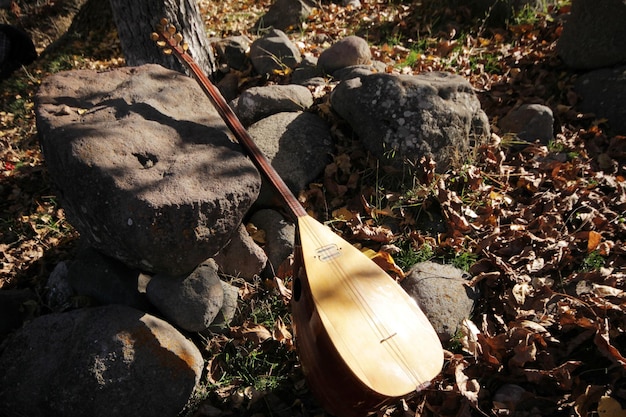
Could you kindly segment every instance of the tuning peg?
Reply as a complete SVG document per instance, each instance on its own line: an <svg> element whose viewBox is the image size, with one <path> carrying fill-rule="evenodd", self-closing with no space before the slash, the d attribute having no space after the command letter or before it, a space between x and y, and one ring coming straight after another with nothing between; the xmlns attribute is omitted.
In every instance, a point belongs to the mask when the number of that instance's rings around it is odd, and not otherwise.
<svg viewBox="0 0 626 417"><path fill-rule="evenodd" d="M189 46L185 41L182 45L182 47L183 51L187 52L189 48Z"/></svg>
<svg viewBox="0 0 626 417"><path fill-rule="evenodd" d="M179 44L182 42L183 38L182 34L179 33L181 32L176 32L173 37L176 43Z"/></svg>
<svg viewBox="0 0 626 417"><path fill-rule="evenodd" d="M170 23L167 27L167 31L172 35L174 35L177 31L175 26L171 24Z"/></svg>
<svg viewBox="0 0 626 417"><path fill-rule="evenodd" d="M151 36L151 40L155 42L159 40L160 37L158 33L154 32L152 32L150 38Z"/></svg>
<svg viewBox="0 0 626 417"><path fill-rule="evenodd" d="M167 20L168 19L164 17L160 19L160 24L164 27L168 25L169 21Z"/></svg>

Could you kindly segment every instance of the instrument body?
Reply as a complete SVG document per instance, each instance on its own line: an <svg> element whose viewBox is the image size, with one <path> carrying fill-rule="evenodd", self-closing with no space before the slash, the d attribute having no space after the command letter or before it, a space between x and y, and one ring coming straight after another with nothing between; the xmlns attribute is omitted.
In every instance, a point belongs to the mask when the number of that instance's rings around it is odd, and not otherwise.
<svg viewBox="0 0 626 417"><path fill-rule="evenodd" d="M257 146L219 92L185 51L182 39L173 26L164 21L152 37L165 50L175 54L189 69L239 142L282 199L297 225L298 241L296 245L292 309L297 348L304 373L310 388L323 407L338 417L361 417L374 410L397 399L422 389L440 372L443 362L443 351L439 338L424 314L414 301L396 282L365 255L318 221L309 216Z"/></svg>
<svg viewBox="0 0 626 417"><path fill-rule="evenodd" d="M440 372L443 360L443 353L438 336L417 304L397 283L362 253L322 224L309 217L299 217L298 222L301 250L296 252L295 274L292 301L292 310L298 351L306 378L312 391L327 410L340 417L357 417L423 388Z"/></svg>

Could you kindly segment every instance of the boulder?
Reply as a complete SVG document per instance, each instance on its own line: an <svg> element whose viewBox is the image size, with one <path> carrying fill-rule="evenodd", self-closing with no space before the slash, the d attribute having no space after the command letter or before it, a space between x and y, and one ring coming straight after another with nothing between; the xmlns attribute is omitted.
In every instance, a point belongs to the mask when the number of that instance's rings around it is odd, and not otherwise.
<svg viewBox="0 0 626 417"><path fill-rule="evenodd" d="M566 65L575 69L596 69L626 63L626 24L626 3L622 0L604 0L599 2L592 0L573 0L570 14L564 25L562 33L557 43L557 52Z"/></svg>
<svg viewBox="0 0 626 417"><path fill-rule="evenodd" d="M297 47L282 30L272 29L264 36L254 41L251 46L250 53L250 58L255 69L260 74L271 74L278 71L283 71L294 68L301 62L302 58L300 51Z"/></svg>
<svg viewBox="0 0 626 417"><path fill-rule="evenodd" d="M203 261L216 253L226 244L257 196L260 185L259 173L252 163L229 138L228 130L216 111L194 80L156 65L146 65L141 67L116 69L105 73L85 70L63 72L45 79L36 97L37 125L47 166L70 222L94 248L137 269L176 276L187 274Z"/></svg>
<svg viewBox="0 0 626 417"><path fill-rule="evenodd" d="M200 332L208 329L222 308L224 297L223 287L219 277L217 264L213 260L209 259L196 268L193 272L184 278L167 276L163 274L155 274L147 285L146 293L151 303L166 317L168 321L185 330L193 332Z"/></svg>
<svg viewBox="0 0 626 417"><path fill-rule="evenodd" d="M266 13L256 22L253 29L256 31L272 27L281 30L287 30L292 29L300 25L311 14L312 8L309 1L299 0L276 0Z"/></svg>
<svg viewBox="0 0 626 417"><path fill-rule="evenodd" d="M348 122L365 146L372 154L393 164L402 162L406 159L417 162L423 156L433 158L437 164L437 172L444 172L452 163L466 160L473 144L485 141L490 135L489 122L471 85L462 76L441 72L433 72L415 75L372 74L343 81L336 87L331 96L331 106L342 118Z"/></svg>
<svg viewBox="0 0 626 417"><path fill-rule="evenodd" d="M240 277L247 281L251 281L256 276L261 273L267 262L267 256L261 247L259 247L248 233L245 226L241 225L231 241L213 258L219 267L220 272L231 277Z"/></svg>
<svg viewBox="0 0 626 417"><path fill-rule="evenodd" d="M208 329L211 331L224 331L228 332L231 328L229 326L235 315L238 309L239 292L239 288L226 282L221 281L223 292L223 302L220 310Z"/></svg>
<svg viewBox="0 0 626 417"><path fill-rule="evenodd" d="M105 306L44 315L28 323L8 339L0 357L0 414L11 416L47 417L52 416L77 417L89 416L98 417L151 417L156 416L175 417L182 411L201 375L204 365L203 358L196 347L169 324L155 317L131 308L122 306Z"/></svg>
<svg viewBox="0 0 626 417"><path fill-rule="evenodd" d="M249 132L259 148L269 160L274 168L283 179L292 192L296 195L305 188L322 173L325 167L330 161L330 155L334 148L329 127L323 119L315 114L304 112L283 112L265 118L255 123L249 128ZM275 196L275 192L264 179L257 204L262 205L270 205Z"/></svg>
<svg viewBox="0 0 626 417"><path fill-rule="evenodd" d="M324 75L317 65L317 58L313 56L305 56L295 69L291 75L291 82L295 84L306 86L320 86L325 85L326 81L323 76Z"/></svg>
<svg viewBox="0 0 626 417"><path fill-rule="evenodd" d="M371 64L371 52L368 44L366 40L357 36L348 36L338 41L320 54L317 65L321 69L327 74L333 74L336 70L350 66L361 65L367 65Z"/></svg>
<svg viewBox="0 0 626 417"><path fill-rule="evenodd" d="M270 209L263 209L254 213L250 220L253 225L265 232L265 250L268 256L268 265L271 269L271 273L275 274L279 267L293 252L296 232L295 225L287 221L281 214L274 210Z"/></svg>
<svg viewBox="0 0 626 417"><path fill-rule="evenodd" d="M46 302L52 311L59 312L64 311L70 308L72 303L72 299L75 295L75 292L68 280L68 262L62 261L56 264L46 283L47 291L46 298Z"/></svg>
<svg viewBox="0 0 626 417"><path fill-rule="evenodd" d="M18 69L23 65L27 65L33 62L37 57L37 52L29 34L20 28L12 25L4 24L0 24L0 81L8 79L12 72Z"/></svg>
<svg viewBox="0 0 626 417"><path fill-rule="evenodd" d="M247 54L250 48L251 41L248 37L241 35L237 36L233 36L217 39L212 42L213 45L219 58L229 67L240 71L245 69L247 62Z"/></svg>
<svg viewBox="0 0 626 417"><path fill-rule="evenodd" d="M511 110L507 115L500 120L499 125L502 133L515 133L519 139L532 143L538 140L540 143L547 144L554 138L553 128L554 118L552 110L548 106L537 104L525 104Z"/></svg>
<svg viewBox="0 0 626 417"><path fill-rule="evenodd" d="M618 66L618 67L594 70L580 76L577 80L574 87L576 93L580 96L581 100L577 106L580 111L587 113L594 113L597 118L606 118L608 121L608 125L612 134L621 135L626 135L626 106L623 105L626 101L626 66Z"/></svg>
<svg viewBox="0 0 626 417"><path fill-rule="evenodd" d="M304 111L313 105L313 98L312 94L308 88L301 85L290 84L288 85L272 85L249 88L242 93L237 101L236 112L244 126L248 126L257 121L276 113Z"/></svg>
<svg viewBox="0 0 626 417"><path fill-rule="evenodd" d="M442 340L447 341L455 337L457 331L463 320L470 317L477 295L475 291L465 285L470 275L451 265L444 265L429 261L419 263L413 266L401 284L404 289L420 306Z"/></svg>
<svg viewBox="0 0 626 417"><path fill-rule="evenodd" d="M31 289L16 289L8 290L4 289L0 291L0 344L5 337L11 332L21 327L24 321L30 319L30 316L35 313L38 308L38 303L37 296Z"/></svg>
<svg viewBox="0 0 626 417"><path fill-rule="evenodd" d="M149 306L145 295L139 292L139 271L130 268L116 259L109 257L90 247L82 249L77 255L75 259L68 264L67 279L75 294L89 297L99 304L117 304L124 305L148 312Z"/></svg>

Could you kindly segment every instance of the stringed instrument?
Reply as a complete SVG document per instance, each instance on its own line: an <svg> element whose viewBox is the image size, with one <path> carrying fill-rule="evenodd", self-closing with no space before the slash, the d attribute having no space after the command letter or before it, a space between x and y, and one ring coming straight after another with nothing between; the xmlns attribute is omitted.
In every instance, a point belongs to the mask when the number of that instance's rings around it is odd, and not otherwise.
<svg viewBox="0 0 626 417"><path fill-rule="evenodd" d="M418 305L391 277L359 250L313 218L309 216L257 146L215 86L210 81L187 52L187 47L177 29L163 18L152 37L166 53L172 53L186 65L248 155L278 193L297 225L297 236L292 301L292 312L297 350L308 385L322 406L328 411L340 417L360 417L398 399L425 388L441 370L443 363L443 350L436 332Z"/></svg>

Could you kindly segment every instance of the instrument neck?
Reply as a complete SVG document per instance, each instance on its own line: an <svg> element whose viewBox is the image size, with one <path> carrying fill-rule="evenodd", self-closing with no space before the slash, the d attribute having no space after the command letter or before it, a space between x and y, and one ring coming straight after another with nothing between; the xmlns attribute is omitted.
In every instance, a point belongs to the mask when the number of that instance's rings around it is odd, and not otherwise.
<svg viewBox="0 0 626 417"><path fill-rule="evenodd" d="M220 115L233 134L252 160L255 165L263 174L280 196L285 206L295 220L300 217L307 216L307 213L294 195L273 167L267 158L257 146L234 112L226 102L219 90L213 85L193 59L185 53L181 55L182 60L189 68L203 90L212 102Z"/></svg>

